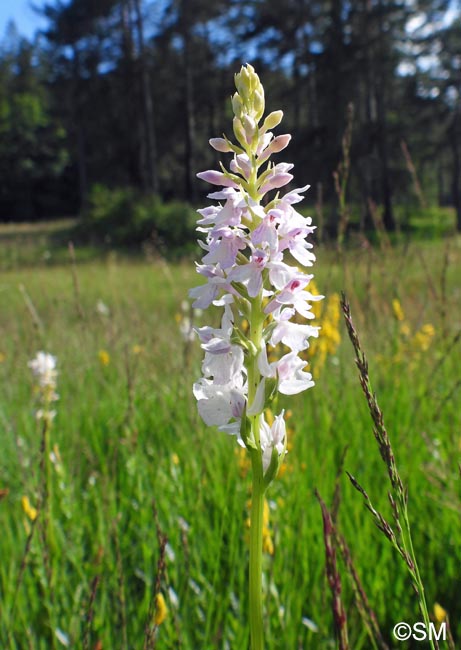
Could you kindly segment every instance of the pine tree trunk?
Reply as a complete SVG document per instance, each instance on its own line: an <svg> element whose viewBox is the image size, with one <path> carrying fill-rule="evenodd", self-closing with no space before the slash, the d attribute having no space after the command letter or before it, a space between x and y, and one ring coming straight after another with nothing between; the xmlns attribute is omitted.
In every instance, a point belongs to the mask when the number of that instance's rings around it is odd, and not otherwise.
<svg viewBox="0 0 461 650"><path fill-rule="evenodd" d="M460 115L458 111L454 117L452 127L449 131L450 141L453 157L452 188L452 199L456 214L456 228L458 232L461 232L461 161L459 137L459 130Z"/></svg>
<svg viewBox="0 0 461 650"><path fill-rule="evenodd" d="M185 195L188 200L194 201L196 193L195 174L195 133L196 129L195 118L194 93L193 66L191 35L190 25L192 24L190 13L190 0L182 0L181 5L180 27L183 40L184 70L184 94L185 116Z"/></svg>
<svg viewBox="0 0 461 650"><path fill-rule="evenodd" d="M154 112L146 47L144 42L143 23L141 0L134 0L139 54L140 71L141 91L143 110L144 134L144 140L143 144L144 152L144 171L143 175L145 191L152 192L158 192L157 157L157 152L155 132Z"/></svg>
<svg viewBox="0 0 461 650"><path fill-rule="evenodd" d="M79 187L79 198L80 210L86 206L88 195L88 183L87 160L84 128L81 115L81 111L79 110L80 96L79 88L80 82L80 70L79 53L75 44L73 50L71 96L71 111L76 130L77 159L77 163Z"/></svg>

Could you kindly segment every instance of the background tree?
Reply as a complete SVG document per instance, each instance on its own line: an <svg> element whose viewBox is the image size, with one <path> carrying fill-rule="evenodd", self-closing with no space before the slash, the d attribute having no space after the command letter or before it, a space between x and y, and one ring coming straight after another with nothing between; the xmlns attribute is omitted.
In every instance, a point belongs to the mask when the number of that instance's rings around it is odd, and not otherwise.
<svg viewBox="0 0 461 650"><path fill-rule="evenodd" d="M396 204L399 208L399 226L405 225L400 205L413 206L425 201L454 205L461 225L461 146L459 104L460 82L460 11L447 0L416 0L411 6L398 0L286 0L282 12L277 0L48 0L41 11L48 23L43 36L32 45L10 34L0 52L1 127L0 167L4 170L0 217L46 213L46 193L52 188L57 203L67 196L62 212L73 213L84 207L90 190L97 183L111 188L130 187L166 200L177 198L194 202L205 190L194 174L213 161L206 141L227 123L231 72L248 59L256 65L273 102L284 108L286 128L297 135L289 151L302 176L322 188L332 231L338 220L333 175L342 157L342 141L349 104L355 105L348 200L361 223L371 225L369 205L379 205L387 230L396 228ZM420 177L422 190L415 191L415 177ZM42 162L32 166L24 160Z"/></svg>
<svg viewBox="0 0 461 650"><path fill-rule="evenodd" d="M68 161L68 153L65 146L65 134L58 115L53 114L49 92L42 75L44 70L33 63L41 55L35 46L19 35L13 23L11 23L0 46L0 165L0 213L8 218L25 218L34 219L41 216L56 215L64 206L62 180Z"/></svg>

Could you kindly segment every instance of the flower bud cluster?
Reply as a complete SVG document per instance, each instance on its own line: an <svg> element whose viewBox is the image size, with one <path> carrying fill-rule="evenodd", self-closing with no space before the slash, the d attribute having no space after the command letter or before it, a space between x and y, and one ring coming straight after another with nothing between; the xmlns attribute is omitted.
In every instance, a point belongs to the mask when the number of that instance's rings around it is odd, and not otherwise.
<svg viewBox="0 0 461 650"><path fill-rule="evenodd" d="M314 385L311 374L305 371L306 362L297 355L309 347L308 338L318 336L318 328L308 323L313 317L310 302L323 298L310 292L307 287L313 276L302 271L299 267L311 267L315 259L307 238L314 230L310 217L303 217L293 206L300 201L307 186L270 198L267 193L287 185L292 179L292 164L271 162L270 157L286 148L290 140L289 134L274 136L272 130L282 121L283 111L272 112L261 122L264 111L264 91L258 76L249 64L235 78L237 91L231 100L234 112L233 129L238 145L223 137L210 140L211 146L220 153L233 153L228 170L221 163L221 171L208 170L197 177L222 188L208 195L220 203L199 210L198 231L206 235L205 242L198 241L205 253L196 271L206 279L206 283L191 290L194 308L206 309L212 304L224 308L220 328L204 327L196 329L205 354L202 366L203 377L193 385L199 412L205 423L237 436L241 444L260 451L265 476L275 473L286 449L286 434L283 410L270 427L264 419L263 411L277 391L286 395L297 394ZM290 350L278 360L269 364L266 346L276 346L280 343ZM304 323L292 322L296 314L305 319ZM248 332L241 324L248 321Z"/></svg>

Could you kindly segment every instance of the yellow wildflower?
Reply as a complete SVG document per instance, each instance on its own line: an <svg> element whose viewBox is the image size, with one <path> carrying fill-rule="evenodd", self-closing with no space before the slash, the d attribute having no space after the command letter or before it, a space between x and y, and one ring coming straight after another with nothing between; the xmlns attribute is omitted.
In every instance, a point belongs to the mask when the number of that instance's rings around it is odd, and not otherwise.
<svg viewBox="0 0 461 650"><path fill-rule="evenodd" d="M0 363L2 363L6 360L6 356L5 353L1 352L0 353Z"/></svg>
<svg viewBox="0 0 461 650"><path fill-rule="evenodd" d="M241 478L245 478L248 474L251 466L251 460L246 448L243 448L239 446L235 448L235 453L237 460L239 470L239 474Z"/></svg>
<svg viewBox="0 0 461 650"><path fill-rule="evenodd" d="M24 511L27 517L32 521L34 521L37 517L38 513L37 509L32 506L28 497L29 496L23 496L21 499L21 504Z"/></svg>
<svg viewBox="0 0 461 650"><path fill-rule="evenodd" d="M266 408L264 412L265 417L267 424L271 427L274 421L274 416L272 411L270 408Z"/></svg>
<svg viewBox="0 0 461 650"><path fill-rule="evenodd" d="M405 338L408 338L411 334L411 330L408 324L409 323L403 322L400 326L400 331L401 335Z"/></svg>
<svg viewBox="0 0 461 650"><path fill-rule="evenodd" d="M103 350L99 350L98 355L99 360L102 366L108 366L110 362L110 357L109 353L105 350L101 349Z"/></svg>
<svg viewBox="0 0 461 650"><path fill-rule="evenodd" d="M445 609L438 603L434 603L433 611L435 622L440 624L444 622L447 618L447 613Z"/></svg>
<svg viewBox="0 0 461 650"><path fill-rule="evenodd" d="M312 362L313 367L312 372L314 378L318 378L320 372L324 366L328 355L334 355L341 341L340 328L341 317L340 296L336 293L332 293L326 301L312 303L313 311L320 327L319 337L311 341L309 349L307 353ZM316 289L312 293L316 294Z"/></svg>
<svg viewBox="0 0 461 650"><path fill-rule="evenodd" d="M272 539L272 535L269 524L270 514L269 502L265 498L263 506L262 540L263 552L273 556L274 552L274 545ZM245 527L250 530L251 524L251 518L247 517L245 521ZM247 510L251 512L251 498L247 502ZM245 537L246 542L249 543L249 534L246 534Z"/></svg>
<svg viewBox="0 0 461 650"><path fill-rule="evenodd" d="M288 468L288 466L286 462L286 460L283 461L279 468L279 470L277 476L280 480L284 476Z"/></svg>
<svg viewBox="0 0 461 650"><path fill-rule="evenodd" d="M268 499L264 499L263 510L263 528L269 526L270 512L269 504L267 500Z"/></svg>
<svg viewBox="0 0 461 650"><path fill-rule="evenodd" d="M173 452L171 455L171 459L173 464L177 466L180 464L180 459L178 455L178 454Z"/></svg>
<svg viewBox="0 0 461 650"><path fill-rule="evenodd" d="M155 609L154 622L155 626L159 626L166 620L168 613L168 609L164 597L162 593L158 593L155 597Z"/></svg>
<svg viewBox="0 0 461 650"><path fill-rule="evenodd" d="M316 320L318 321L322 314L324 306L324 301L313 301L311 305L311 310L314 315ZM309 290L312 295L321 295L314 281L312 279L309 284Z"/></svg>
<svg viewBox="0 0 461 650"><path fill-rule="evenodd" d="M136 344L132 347L132 351L134 355L139 355L143 353L144 349L141 345Z"/></svg>
<svg viewBox="0 0 461 650"><path fill-rule="evenodd" d="M415 334L413 339L413 343L416 348L423 351L427 351L435 334L435 327L431 324L424 324Z"/></svg>
<svg viewBox="0 0 461 650"><path fill-rule="evenodd" d="M405 318L403 310L400 301L396 298L395 297L392 301L392 307L394 316L397 321L402 322L403 322Z"/></svg>
<svg viewBox="0 0 461 650"><path fill-rule="evenodd" d="M274 555L274 545L272 540L271 535L269 530L265 531L263 529L263 545L262 543L263 552L268 554L270 555Z"/></svg>
<svg viewBox="0 0 461 650"><path fill-rule="evenodd" d="M270 513L269 502L265 498L263 508L263 529L262 533L263 541L263 552L267 553L270 555L274 555L274 546L271 535L271 531L269 525Z"/></svg>

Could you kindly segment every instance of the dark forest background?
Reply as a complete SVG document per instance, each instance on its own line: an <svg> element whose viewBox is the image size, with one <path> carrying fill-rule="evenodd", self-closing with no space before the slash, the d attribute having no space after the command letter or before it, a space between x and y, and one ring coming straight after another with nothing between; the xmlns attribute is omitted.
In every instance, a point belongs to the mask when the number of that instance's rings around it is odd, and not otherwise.
<svg viewBox="0 0 461 650"><path fill-rule="evenodd" d="M296 184L312 183L309 200L334 212L342 209L333 183L335 170L344 175L350 163L347 199L362 226L370 222L377 208L383 225L390 231L414 208L426 212L444 206L454 208L457 227L461 231L461 8L458 2L439 0L392 1L388 0L52 0L39 8L48 26L31 41L20 36L12 22L0 40L0 221L39 220L109 209L126 216L129 207L140 200L144 212L180 201L198 206L207 190L194 174L216 164L216 153L208 147L208 138L231 132L230 96L233 91L233 75L244 61L253 63L265 86L268 108L285 110L284 130L295 136L283 159L296 164ZM351 152L344 151L344 137L351 128Z"/></svg>

